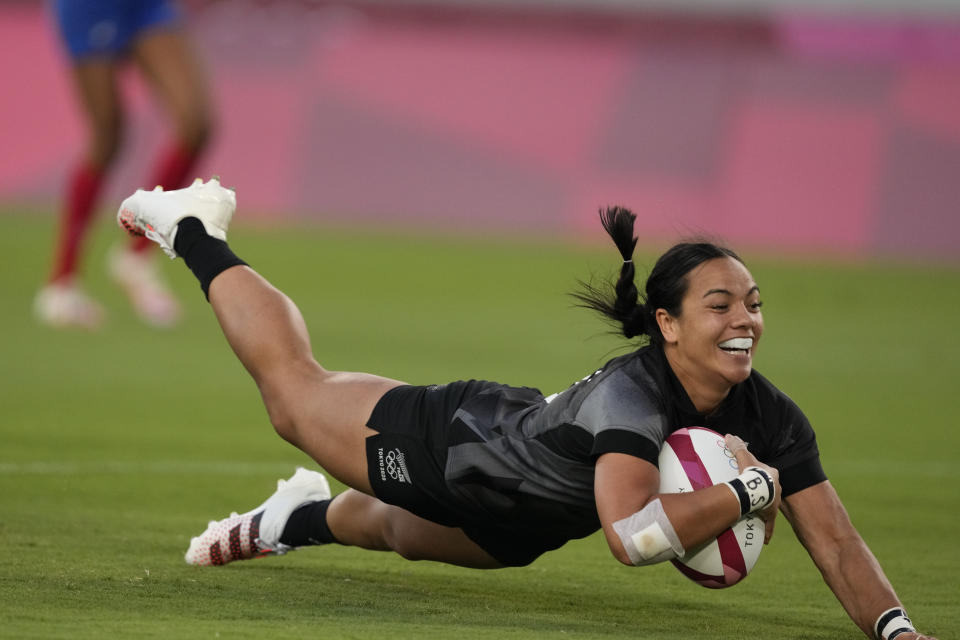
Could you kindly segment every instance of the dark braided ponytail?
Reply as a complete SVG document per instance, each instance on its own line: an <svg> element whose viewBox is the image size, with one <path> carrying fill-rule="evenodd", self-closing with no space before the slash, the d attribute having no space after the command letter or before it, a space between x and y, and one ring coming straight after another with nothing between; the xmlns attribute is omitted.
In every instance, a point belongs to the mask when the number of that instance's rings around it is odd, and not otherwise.
<svg viewBox="0 0 960 640"><path fill-rule="evenodd" d="M600 312L618 327L618 331L628 338L646 335L652 344L663 344L663 338L654 315L658 309L665 309L671 316L679 317L688 284L686 275L702 263L716 258L731 258L743 263L739 256L730 249L702 240L681 243L673 246L659 258L647 278L644 296L640 295L634 281L635 270L632 258L637 241L634 231L635 214L623 207L611 207L600 211L601 223L616 245L624 261L611 295L609 284L601 288L581 281L581 290L572 294L585 307Z"/></svg>
<svg viewBox="0 0 960 640"><path fill-rule="evenodd" d="M602 225L613 240L624 260L619 277L613 287L614 295L611 300L609 293L588 283L581 282L581 291L572 294L586 307L593 309L604 315L619 327L625 337L630 338L640 335L650 335L648 326L652 319L645 305L639 302L639 294L635 282L635 268L632 258L638 238L634 234L635 214L626 208L617 206L601 209L599 213Z"/></svg>

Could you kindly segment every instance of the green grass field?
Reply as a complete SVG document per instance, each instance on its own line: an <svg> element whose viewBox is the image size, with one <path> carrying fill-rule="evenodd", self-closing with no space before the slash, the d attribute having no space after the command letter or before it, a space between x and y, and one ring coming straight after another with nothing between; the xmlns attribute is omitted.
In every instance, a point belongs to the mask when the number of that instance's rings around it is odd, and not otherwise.
<svg viewBox="0 0 960 640"><path fill-rule="evenodd" d="M273 434L253 384L230 352L195 282L180 262L163 265L187 305L185 324L168 333L141 326L103 275L103 252L120 234L105 220L97 229L85 281L112 313L108 328L98 333L55 332L33 324L30 302L47 269L52 219L6 211L0 218L0 408L0 638L498 638L817 639L860 638L784 521L750 577L732 590L711 591L690 583L669 565L632 569L617 564L599 536L576 541L522 569L479 572L334 546L211 569L188 567L181 559L189 540L213 518L252 508L273 490L275 479L310 461ZM767 329L756 366L801 404L818 431L823 462L856 524L878 557L917 625L945 640L960 630L960 555L955 540L960 510L956 393L960 372L960 269L954 267L750 260L763 293ZM329 368L370 371L420 384L476 376L555 392L625 348L596 317L574 307L566 294L579 278L616 268L613 247L583 247L552 240L459 239L314 228L254 229L241 221L230 237L236 251L299 303L309 325L317 358Z"/></svg>

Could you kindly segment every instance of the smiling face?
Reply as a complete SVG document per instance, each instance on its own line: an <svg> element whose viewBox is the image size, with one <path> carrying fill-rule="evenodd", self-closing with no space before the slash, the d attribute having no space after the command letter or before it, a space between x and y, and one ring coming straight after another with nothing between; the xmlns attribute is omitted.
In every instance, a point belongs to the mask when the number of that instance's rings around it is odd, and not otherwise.
<svg viewBox="0 0 960 640"><path fill-rule="evenodd" d="M732 258L725 257L712 259L702 263L687 274L687 288L678 317L662 309L656 310L656 318L664 338L664 350L671 367L699 411L708 413L718 406L733 385L743 381L750 375L754 353L763 330L763 320L760 308L759 290L750 273L742 263Z"/></svg>

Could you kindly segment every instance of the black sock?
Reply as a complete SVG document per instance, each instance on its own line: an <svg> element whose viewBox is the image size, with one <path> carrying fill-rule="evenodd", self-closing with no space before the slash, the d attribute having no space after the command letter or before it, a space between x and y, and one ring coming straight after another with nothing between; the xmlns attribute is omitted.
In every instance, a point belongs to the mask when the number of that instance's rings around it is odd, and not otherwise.
<svg viewBox="0 0 960 640"><path fill-rule="evenodd" d="M193 216L180 220L174 242L174 249L183 259L198 280L205 296L209 301L209 290L210 284L215 277L225 270L234 266L247 264L233 253L225 242L208 235L201 221Z"/></svg>
<svg viewBox="0 0 960 640"><path fill-rule="evenodd" d="M298 508L291 515L280 537L279 541L284 544L295 547L316 545L332 543L338 543L329 528L326 517L331 500L316 501Z"/></svg>

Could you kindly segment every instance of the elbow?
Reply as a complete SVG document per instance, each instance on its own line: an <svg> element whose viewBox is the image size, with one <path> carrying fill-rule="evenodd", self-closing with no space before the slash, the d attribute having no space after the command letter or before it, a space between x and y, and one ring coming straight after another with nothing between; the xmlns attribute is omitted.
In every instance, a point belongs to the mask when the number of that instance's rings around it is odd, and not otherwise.
<svg viewBox="0 0 960 640"><path fill-rule="evenodd" d="M645 556L642 551L634 549L632 554L627 549L623 541L617 536L613 538L608 536L608 545L614 558L624 565L632 567L643 566L655 564L678 557L678 553L672 548L659 548ZM682 556L682 548L680 553Z"/></svg>
<svg viewBox="0 0 960 640"><path fill-rule="evenodd" d="M622 548L618 549L610 548L613 555L618 561L627 566L636 567L657 564L680 557L673 549L667 549L655 555L647 557L631 558L629 554Z"/></svg>
<svg viewBox="0 0 960 640"><path fill-rule="evenodd" d="M614 558L621 563L628 566L635 566L624 546L622 541L615 531L604 526L604 534L610 551Z"/></svg>
<svg viewBox="0 0 960 640"><path fill-rule="evenodd" d="M617 549L611 548L611 552L615 559L624 565L629 566L635 566L631 560L626 552L621 548Z"/></svg>

